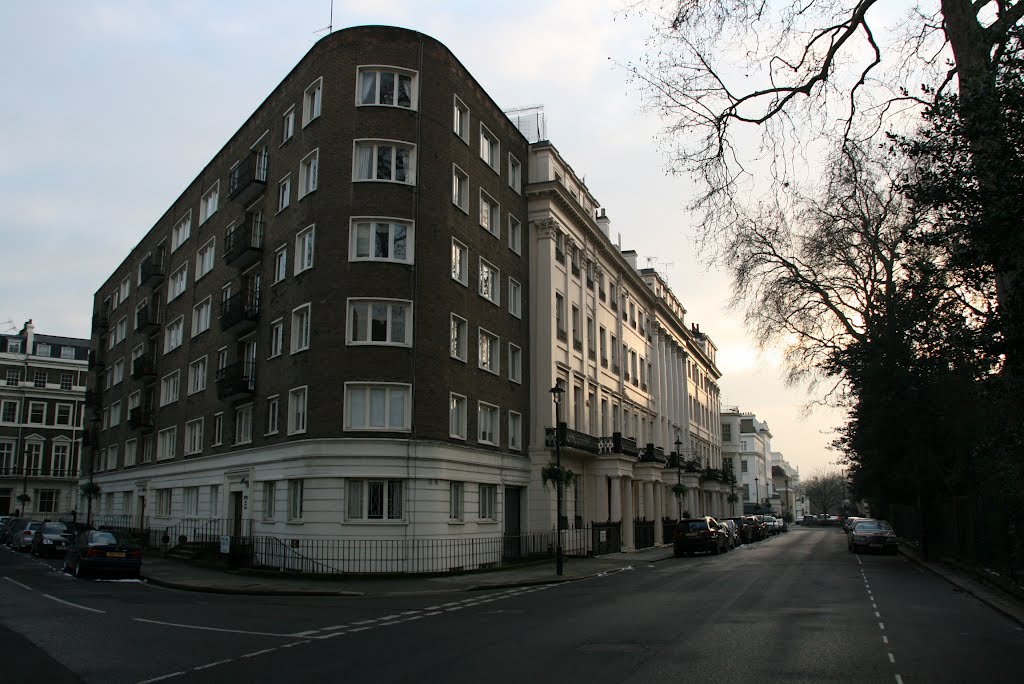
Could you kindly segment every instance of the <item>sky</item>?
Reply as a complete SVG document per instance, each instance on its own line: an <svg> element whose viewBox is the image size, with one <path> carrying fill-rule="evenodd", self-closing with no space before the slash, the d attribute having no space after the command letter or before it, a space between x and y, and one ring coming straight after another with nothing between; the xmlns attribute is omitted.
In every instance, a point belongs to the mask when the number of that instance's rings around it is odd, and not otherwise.
<svg viewBox="0 0 1024 684"><path fill-rule="evenodd" d="M57 1L5 3L0 24L0 184L0 331L7 332L33 318L38 333L88 338L93 293L235 131L322 35L331 21L330 0ZM662 123L644 111L620 64L641 55L649 27L619 13L623 0L520 0L510 3L485 3L474 0L334 0L333 29L366 24L388 24L418 30L444 43L502 108L543 105L549 139L585 181L612 220L612 238L639 254L638 265L659 270L687 309L687 321L698 323L717 345L723 406L735 406L769 423L773 445L805 478L819 471L835 471L838 454L827 449L842 415L826 409L804 410L815 395L784 385L778 351L759 351L743 327L741 312L728 310L729 278L694 250L694 218L686 212L693 186L688 178L669 175L654 139Z"/></svg>

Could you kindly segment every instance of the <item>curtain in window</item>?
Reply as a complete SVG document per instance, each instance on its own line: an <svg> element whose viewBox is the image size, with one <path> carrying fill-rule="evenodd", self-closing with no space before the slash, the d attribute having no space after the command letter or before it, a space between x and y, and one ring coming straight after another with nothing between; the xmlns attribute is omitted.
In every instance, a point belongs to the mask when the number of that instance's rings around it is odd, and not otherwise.
<svg viewBox="0 0 1024 684"><path fill-rule="evenodd" d="M403 516L402 499L402 481L396 480L388 481L388 519L399 519Z"/></svg>
<svg viewBox="0 0 1024 684"><path fill-rule="evenodd" d="M405 75L398 75L398 87L397 104L402 107L411 108L412 104L411 102L412 96L411 92L412 88L412 80L411 76Z"/></svg>
<svg viewBox="0 0 1024 684"><path fill-rule="evenodd" d="M360 104L376 104L376 72L370 71L365 71L361 73L360 82Z"/></svg>
<svg viewBox="0 0 1024 684"><path fill-rule="evenodd" d="M366 410L366 389L357 387L350 390L348 398L348 410L351 427L356 428L364 427L367 425Z"/></svg>
<svg viewBox="0 0 1024 684"><path fill-rule="evenodd" d="M370 224L360 223L355 226L355 256L364 258L370 256L369 250Z"/></svg>
<svg viewBox="0 0 1024 684"><path fill-rule="evenodd" d="M395 389L390 392L389 403L389 427L394 428L402 428L406 425L404 421L406 410L405 406L406 402L406 392L401 389Z"/></svg>
<svg viewBox="0 0 1024 684"><path fill-rule="evenodd" d="M363 518L364 480L349 480L347 490L347 517L353 519Z"/></svg>
<svg viewBox="0 0 1024 684"><path fill-rule="evenodd" d="M374 145L367 143L361 143L356 145L355 176L357 180L365 180L374 179Z"/></svg>
<svg viewBox="0 0 1024 684"><path fill-rule="evenodd" d="M381 428L386 427L385 417L386 407L386 390L382 388L371 388L369 402L369 427Z"/></svg>

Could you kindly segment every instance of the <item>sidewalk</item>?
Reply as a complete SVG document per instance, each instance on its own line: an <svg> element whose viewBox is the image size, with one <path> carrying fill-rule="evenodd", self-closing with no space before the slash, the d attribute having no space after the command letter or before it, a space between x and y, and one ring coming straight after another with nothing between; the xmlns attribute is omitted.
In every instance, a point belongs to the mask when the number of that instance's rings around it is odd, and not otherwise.
<svg viewBox="0 0 1024 684"><path fill-rule="evenodd" d="M984 580L977 571L948 562L934 561L924 561L916 549L901 543L899 551L905 558L945 579L959 589L971 595L1024 627L1024 601Z"/></svg>
<svg viewBox="0 0 1024 684"><path fill-rule="evenodd" d="M562 577L556 576L554 559L505 569L453 575L434 576L330 578L302 577L279 573L236 572L165 558L161 554L145 555L142 574L151 584L175 589L202 592L245 595L318 596L415 595L460 592L572 581L619 571L628 567L654 563L673 557L672 545L629 552L614 553L591 558L565 558Z"/></svg>

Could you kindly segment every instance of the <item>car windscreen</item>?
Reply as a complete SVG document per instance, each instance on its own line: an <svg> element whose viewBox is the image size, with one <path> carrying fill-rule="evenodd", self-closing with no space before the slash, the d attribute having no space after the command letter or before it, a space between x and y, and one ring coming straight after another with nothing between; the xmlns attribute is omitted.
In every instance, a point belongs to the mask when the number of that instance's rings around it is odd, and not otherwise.
<svg viewBox="0 0 1024 684"><path fill-rule="evenodd" d="M45 523L41 530L43 534L62 534L68 531L65 523Z"/></svg>
<svg viewBox="0 0 1024 684"><path fill-rule="evenodd" d="M115 535L109 532L95 532L90 536L88 544L107 545L116 545L118 541Z"/></svg>
<svg viewBox="0 0 1024 684"><path fill-rule="evenodd" d="M709 529L706 521L701 520L699 521L690 521L687 525L689 530L694 531L700 531Z"/></svg>
<svg viewBox="0 0 1024 684"><path fill-rule="evenodd" d="M891 527L887 522L881 521L872 521L870 522L858 522L854 527L854 532L890 531L892 531Z"/></svg>

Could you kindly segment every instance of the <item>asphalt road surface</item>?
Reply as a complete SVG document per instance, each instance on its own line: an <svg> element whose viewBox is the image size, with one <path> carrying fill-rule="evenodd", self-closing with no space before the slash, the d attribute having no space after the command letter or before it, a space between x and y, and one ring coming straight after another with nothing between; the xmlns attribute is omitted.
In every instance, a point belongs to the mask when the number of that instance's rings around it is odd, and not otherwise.
<svg viewBox="0 0 1024 684"><path fill-rule="evenodd" d="M797 528L783 535L718 556L697 556L639 565L579 582L481 592L385 597L261 597L206 594L168 590L135 581L78 580L59 572L60 561L43 561L0 549L0 671L4 682L176 683L351 682L757 682L962 682L1023 681L1024 629L951 585L898 556L853 555L838 528Z"/></svg>

